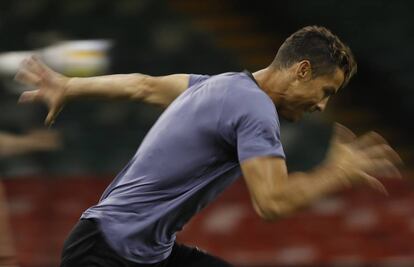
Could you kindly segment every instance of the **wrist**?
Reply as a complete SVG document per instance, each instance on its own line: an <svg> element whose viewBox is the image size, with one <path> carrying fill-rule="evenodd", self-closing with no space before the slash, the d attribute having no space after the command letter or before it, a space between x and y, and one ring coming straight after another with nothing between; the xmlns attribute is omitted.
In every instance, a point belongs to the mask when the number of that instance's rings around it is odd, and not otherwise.
<svg viewBox="0 0 414 267"><path fill-rule="evenodd" d="M325 177L328 179L332 180L332 182L335 182L343 187L351 187L352 185L351 181L351 177L349 173L346 169L346 168L340 165L336 164L332 164L324 163L316 168L314 172L316 176L320 176Z"/></svg>
<svg viewBox="0 0 414 267"><path fill-rule="evenodd" d="M66 102L76 97L73 91L74 91L73 89L74 85L72 84L76 83L76 77L65 77L63 78L62 87L62 97L64 101L65 102Z"/></svg>

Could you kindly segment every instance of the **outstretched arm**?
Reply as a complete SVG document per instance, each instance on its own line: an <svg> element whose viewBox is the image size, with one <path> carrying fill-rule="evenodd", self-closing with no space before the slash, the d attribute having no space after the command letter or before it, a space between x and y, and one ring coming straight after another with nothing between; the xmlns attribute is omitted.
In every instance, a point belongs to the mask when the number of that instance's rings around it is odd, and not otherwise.
<svg viewBox="0 0 414 267"><path fill-rule="evenodd" d="M330 150L326 159L318 168L309 172L288 174L284 159L272 157L258 157L247 160L240 165L256 211L263 219L272 220L291 213L300 208L308 205L324 196L358 184L365 184L382 193L387 194L385 187L373 175L379 175L393 178L401 176L395 165L401 163L399 156L385 141L382 137L373 132L357 138L345 127L337 125L335 131L335 135L332 141Z"/></svg>
<svg viewBox="0 0 414 267"><path fill-rule="evenodd" d="M37 58L33 56L22 63L15 78L18 81L35 88L35 90L24 92L18 101L22 103L39 101L45 103L50 109L45 121L46 126L52 124L66 102L73 100L90 97L101 97L107 99L125 99L133 101L141 101L166 107L188 87L189 79L189 74L179 74L157 77L141 74L122 74L83 78L79 78L75 77L71 78L64 76L54 71L48 67Z"/></svg>

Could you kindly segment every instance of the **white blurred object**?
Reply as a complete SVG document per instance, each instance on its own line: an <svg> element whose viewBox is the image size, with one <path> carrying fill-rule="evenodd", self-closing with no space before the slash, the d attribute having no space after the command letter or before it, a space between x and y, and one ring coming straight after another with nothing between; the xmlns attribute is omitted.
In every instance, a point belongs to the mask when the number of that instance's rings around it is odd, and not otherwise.
<svg viewBox="0 0 414 267"><path fill-rule="evenodd" d="M0 53L0 75L9 76L13 75L16 73L19 66L22 61L26 58L34 54L34 52L32 51L20 51L18 52L12 52Z"/></svg>
<svg viewBox="0 0 414 267"><path fill-rule="evenodd" d="M73 40L71 41L63 41L43 49L39 51L39 54L44 61L54 69L68 76L88 76L104 74L108 71L109 65L108 51L112 45L111 40Z"/></svg>
<svg viewBox="0 0 414 267"><path fill-rule="evenodd" d="M73 76L88 76L104 74L108 71L109 65L109 61L108 52L112 45L111 40L73 40L69 41L63 41L37 51L30 51L8 52L0 54L0 75L7 76L12 76L16 73L21 62L26 58L34 54L38 55L49 65L54 69L66 75Z"/></svg>
<svg viewBox="0 0 414 267"><path fill-rule="evenodd" d="M19 94L29 88L13 81L10 77L14 76L18 70L20 64L24 59L36 54L43 60L53 69L67 76L93 76L108 73L110 61L108 53L112 45L112 40L73 40L69 41L62 41L39 50L29 51L20 51L0 53L0 77L4 75L3 83L8 91Z"/></svg>

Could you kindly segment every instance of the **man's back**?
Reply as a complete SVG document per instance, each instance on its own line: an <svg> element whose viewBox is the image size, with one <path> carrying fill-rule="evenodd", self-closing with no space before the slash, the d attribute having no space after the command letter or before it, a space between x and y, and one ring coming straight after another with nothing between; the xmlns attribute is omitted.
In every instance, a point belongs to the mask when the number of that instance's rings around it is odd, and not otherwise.
<svg viewBox="0 0 414 267"><path fill-rule="evenodd" d="M268 154L283 156L283 151L279 142L278 120L274 105L268 97L246 73L226 73L211 77L207 76L191 75L189 88L169 106L149 132L133 158L114 180L104 193L99 203L85 212L83 218L97 218L108 242L118 253L133 261L144 263L158 262L168 256L175 240L175 235L192 216L210 202L240 175L239 160L249 157L249 153L255 154L255 149L261 149L260 139L242 142L244 147L238 147L238 138L254 139L243 135L244 132L253 132L248 135L270 135L271 142ZM260 130L254 124L258 122L263 126ZM256 127L258 131L251 131L250 127Z"/></svg>

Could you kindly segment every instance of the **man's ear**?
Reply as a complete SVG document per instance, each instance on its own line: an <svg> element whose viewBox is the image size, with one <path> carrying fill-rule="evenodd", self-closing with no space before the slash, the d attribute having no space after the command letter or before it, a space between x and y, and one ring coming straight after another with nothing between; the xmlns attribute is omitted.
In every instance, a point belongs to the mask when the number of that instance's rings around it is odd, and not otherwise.
<svg viewBox="0 0 414 267"><path fill-rule="evenodd" d="M298 61L296 71L296 75L298 79L303 81L307 81L311 80L312 76L312 71L311 64L309 60L303 60L299 62Z"/></svg>

